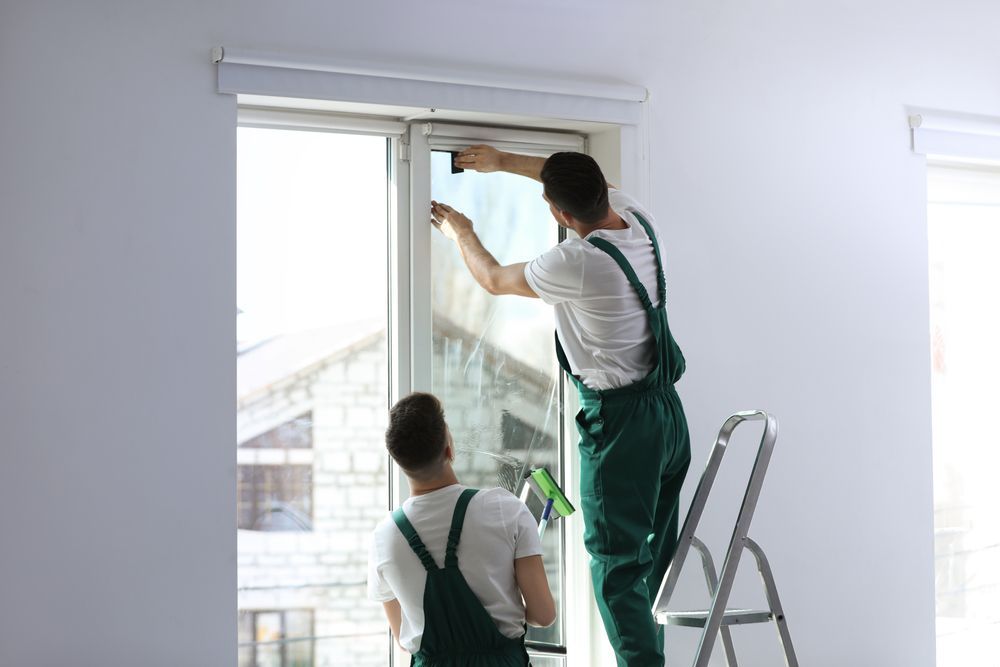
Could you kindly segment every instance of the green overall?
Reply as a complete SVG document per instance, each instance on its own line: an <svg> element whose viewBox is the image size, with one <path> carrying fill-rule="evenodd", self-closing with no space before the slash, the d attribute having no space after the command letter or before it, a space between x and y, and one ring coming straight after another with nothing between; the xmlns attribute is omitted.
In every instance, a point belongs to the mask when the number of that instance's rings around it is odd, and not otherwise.
<svg viewBox="0 0 1000 667"><path fill-rule="evenodd" d="M578 387L581 409L576 418L581 440L581 503L584 521L584 543L591 557L591 573L597 604L620 667L662 667L664 663L664 636L650 610L677 543L679 493L690 462L689 434L683 408L673 385L685 370L685 359L669 331L665 306L665 281L657 238L648 222L635 214L652 243L656 259L659 305L654 308L646 289L625 257L612 243L597 237L587 241L610 256L622 269L646 310L655 343L655 363L647 376L629 386L601 391L588 388L572 372L557 336L556 345L559 362Z"/></svg>
<svg viewBox="0 0 1000 667"><path fill-rule="evenodd" d="M411 667L524 667L530 663L524 645L524 638L512 639L500 633L490 615L468 585L458 566L457 552L467 507L477 489L467 489L460 495L455 508L448 538L444 568L438 567L401 508L394 511L393 519L427 571L423 608L425 620L420 650L411 657Z"/></svg>

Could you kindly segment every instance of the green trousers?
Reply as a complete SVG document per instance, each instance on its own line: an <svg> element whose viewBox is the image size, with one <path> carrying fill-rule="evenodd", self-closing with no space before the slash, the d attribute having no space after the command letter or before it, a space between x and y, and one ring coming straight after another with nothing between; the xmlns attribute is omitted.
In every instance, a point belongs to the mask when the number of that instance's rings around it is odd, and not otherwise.
<svg viewBox="0 0 1000 667"><path fill-rule="evenodd" d="M604 238L587 238L590 243L607 253L622 269L646 311L655 346L655 363L649 374L634 384L609 390L592 390L573 374L557 336L556 343L558 361L577 386L582 407L577 416L581 461L581 507L585 526L584 541L591 558L591 571L596 601L620 667L662 667L664 663L664 634L653 618L651 607L677 544L680 491L690 462L690 440L683 407L674 386L685 370L685 360L669 329L665 307L666 291L658 243L650 225L640 215L636 216L651 240L657 263L658 305L653 305L645 288L622 253Z"/></svg>
<svg viewBox="0 0 1000 667"><path fill-rule="evenodd" d="M650 609L677 544L680 491L690 462L690 445L684 414L675 390L670 388L608 400L583 400L584 406L577 418L581 433L581 507L585 524L584 544L591 557L591 573L597 603L610 641L622 667L663 667L664 630L655 623Z"/></svg>

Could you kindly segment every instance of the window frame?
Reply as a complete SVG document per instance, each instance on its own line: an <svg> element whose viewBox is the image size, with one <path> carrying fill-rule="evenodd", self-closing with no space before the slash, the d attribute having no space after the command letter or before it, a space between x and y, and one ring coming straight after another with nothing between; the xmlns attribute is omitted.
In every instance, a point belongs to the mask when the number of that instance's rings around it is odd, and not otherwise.
<svg viewBox="0 0 1000 667"><path fill-rule="evenodd" d="M253 639L251 646L252 663L255 667L257 663L257 650L259 644L256 640L257 632L257 617L262 614L279 614L281 621L281 633L282 637L279 641L280 645L282 667L287 663L286 651L289 640L287 636L287 616L289 612L309 614L309 636L304 638L290 638L294 640L309 641L311 657L315 660L316 646L317 637L315 633L315 608L297 608L263 608L239 609L237 614L248 614L251 620L251 635Z"/></svg>
<svg viewBox="0 0 1000 667"><path fill-rule="evenodd" d="M503 128L488 125L430 124L425 120L399 121L385 117L287 107L261 107L255 97L255 105L237 105L237 126L373 135L387 138L388 267L388 316L387 341L389 358L388 405L413 391L430 391L433 359L430 254L432 226L420 224L426 217L411 212L430 210L431 177L430 155L434 145L440 150L461 143L486 143L525 153L576 149L559 139L569 135L564 131ZM544 650L539 654L577 664L594 664L607 645L593 598L589 573L589 560L582 543L583 524L578 512L567 520L562 539L563 560L560 567L566 617L563 630L564 650ZM576 132L582 137L580 147L603 164L609 181L620 183L642 199L650 198L646 128L648 121L644 115L638 124L608 123L602 132ZM564 414L559 434L565 489L578 488L579 461L574 452L575 433L572 416L576 409L574 392L565 390L565 378L560 375L559 398ZM399 505L409 494L405 476L386 454L389 464L389 482L385 500L387 510ZM407 660L387 631L391 666L407 664Z"/></svg>

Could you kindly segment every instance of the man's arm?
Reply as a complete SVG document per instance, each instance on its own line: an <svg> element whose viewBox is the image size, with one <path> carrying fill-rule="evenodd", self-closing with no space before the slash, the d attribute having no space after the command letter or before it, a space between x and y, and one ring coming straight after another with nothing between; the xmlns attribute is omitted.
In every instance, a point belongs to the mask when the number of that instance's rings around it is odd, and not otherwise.
<svg viewBox="0 0 1000 667"><path fill-rule="evenodd" d="M483 173L501 171L528 177L540 182L540 173L546 158L504 152L487 145L474 145L458 153L454 159L455 166Z"/></svg>
<svg viewBox="0 0 1000 667"><path fill-rule="evenodd" d="M516 580L524 601L526 622L530 625L538 627L547 627L554 623L556 616L556 608L547 579L541 555L535 555L514 560Z"/></svg>
<svg viewBox="0 0 1000 667"><path fill-rule="evenodd" d="M383 602L384 612L389 623L392 635L400 649L404 650L400 643L401 611L401 607L397 598L390 601Z"/></svg>
<svg viewBox="0 0 1000 667"><path fill-rule="evenodd" d="M459 212L444 204L432 201L432 224L457 244L465 262L475 280L489 293L495 295L514 295L537 298L537 294L531 288L524 275L525 262L505 266L500 264L485 248L474 231L471 220Z"/></svg>
<svg viewBox="0 0 1000 667"><path fill-rule="evenodd" d="M483 173L501 171L528 177L537 181L541 181L540 174L545 162L545 158L531 156L500 151L494 147L480 144L471 146L457 154L454 161L455 166ZM612 189L618 189L616 185L608 183L608 187Z"/></svg>

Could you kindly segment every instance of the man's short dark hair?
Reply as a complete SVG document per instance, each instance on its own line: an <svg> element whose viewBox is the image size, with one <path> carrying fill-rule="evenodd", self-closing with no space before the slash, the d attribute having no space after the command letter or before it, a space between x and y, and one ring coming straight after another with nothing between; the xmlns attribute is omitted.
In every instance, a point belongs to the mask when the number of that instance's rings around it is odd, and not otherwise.
<svg viewBox="0 0 1000 667"><path fill-rule="evenodd" d="M600 168L592 157L578 152L559 152L550 156L543 165L540 176L546 196L555 207L585 224L594 224L606 217L608 209L608 185Z"/></svg>
<svg viewBox="0 0 1000 667"><path fill-rule="evenodd" d="M389 411L389 424L385 435L387 451L409 476L420 477L436 473L443 461L448 436L443 407L434 394L415 392L401 399Z"/></svg>

